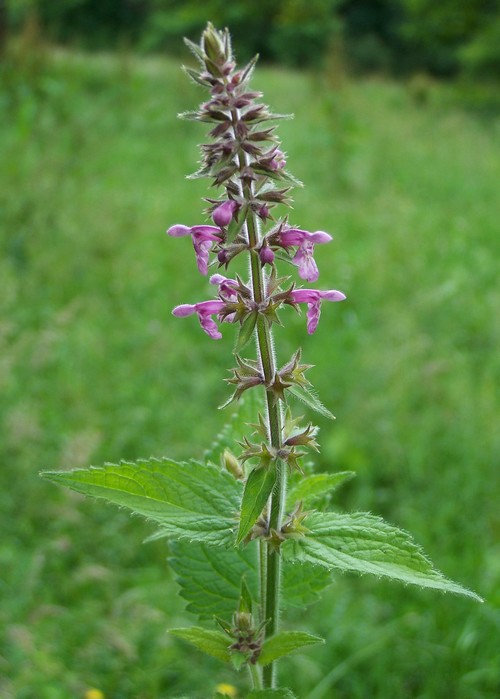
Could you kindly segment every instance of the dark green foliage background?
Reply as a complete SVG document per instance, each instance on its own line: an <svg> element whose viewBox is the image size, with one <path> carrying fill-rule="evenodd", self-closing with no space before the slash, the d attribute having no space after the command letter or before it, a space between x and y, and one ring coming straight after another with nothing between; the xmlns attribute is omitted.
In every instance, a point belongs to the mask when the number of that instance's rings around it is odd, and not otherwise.
<svg viewBox="0 0 500 699"><path fill-rule="evenodd" d="M94 49L107 49L128 46L147 52L160 50L178 53L182 35L197 40L207 21L230 28L241 57L246 59L259 52L264 60L303 67L320 65L328 55L341 53L350 68L361 72L388 71L398 74L425 72L439 76L482 75L498 79L500 72L500 0L494 0L310 0L237 0L230 2L217 0L128 0L6 0L9 27L15 32L28 20L36 18L44 35L53 41Z"/></svg>
<svg viewBox="0 0 500 699"><path fill-rule="evenodd" d="M215 409L228 395L222 380L230 363L233 333L227 325L221 343L204 336L194 319L174 320L169 311L175 304L200 300L211 292L197 271L189 240L166 239L164 229L175 222L198 223L206 182L187 182L183 177L194 169L202 128L176 119L176 113L194 107L204 96L187 82L174 61L110 56L90 57L62 51L20 55L2 68L0 158L0 451L0 695L9 699L72 699L97 686L108 699L165 699L188 693L207 699L217 682L229 681L243 689L246 681L167 636L166 629L188 623L165 560L168 550L164 541L140 545L152 528L122 512L81 498L37 479L37 471L163 454L176 458L201 455L226 417ZM296 193L294 224L332 232L336 241L318 249L321 287L345 290L348 302L326 306L317 334L307 338L304 319L284 310L285 329L277 328L278 355L284 363L300 344L322 398L338 417L336 423L321 422L319 470L355 470L358 475L338 496L338 508L369 510L412 532L442 571L486 597L485 605L363 578L339 576L321 604L293 618L296 625L327 637L326 646L282 663L283 676L303 699L442 699L493 699L499 696L500 601L498 388L500 376L498 189L500 132L498 117L465 112L448 89L430 84L425 98L402 85L380 80L332 85L332 76L262 68L255 79L275 111L296 113L280 130L292 171L308 185Z"/></svg>

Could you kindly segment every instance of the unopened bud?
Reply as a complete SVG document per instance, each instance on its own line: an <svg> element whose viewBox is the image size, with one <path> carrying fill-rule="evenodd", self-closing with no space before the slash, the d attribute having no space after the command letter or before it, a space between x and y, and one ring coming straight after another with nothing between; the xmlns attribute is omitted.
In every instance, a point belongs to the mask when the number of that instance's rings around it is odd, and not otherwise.
<svg viewBox="0 0 500 699"><path fill-rule="evenodd" d="M234 621L236 628L240 631L247 631L252 629L253 623L253 618L251 613L245 612L237 612L234 616Z"/></svg>
<svg viewBox="0 0 500 699"><path fill-rule="evenodd" d="M222 227L226 227L231 221L236 210L237 210L238 206L237 202L231 200L227 200L221 204L213 211L212 216L214 222L217 226Z"/></svg>
<svg viewBox="0 0 500 699"><path fill-rule="evenodd" d="M244 476L244 473L237 458L227 449L226 449L223 454L224 465L228 472L232 474L237 480L243 480Z"/></svg>
<svg viewBox="0 0 500 699"><path fill-rule="evenodd" d="M270 213L269 209L266 205L262 205L258 211L258 213L259 217L263 220L265 220L270 217Z"/></svg>
<svg viewBox="0 0 500 699"><path fill-rule="evenodd" d="M224 45L220 37L219 32L215 29L211 23L208 23L207 27L202 35L202 46L206 56L216 64L225 59L224 52Z"/></svg>
<svg viewBox="0 0 500 699"><path fill-rule="evenodd" d="M263 246L260 250L259 255L261 261L263 265L266 264L273 264L275 258L275 254L271 248L267 246Z"/></svg>

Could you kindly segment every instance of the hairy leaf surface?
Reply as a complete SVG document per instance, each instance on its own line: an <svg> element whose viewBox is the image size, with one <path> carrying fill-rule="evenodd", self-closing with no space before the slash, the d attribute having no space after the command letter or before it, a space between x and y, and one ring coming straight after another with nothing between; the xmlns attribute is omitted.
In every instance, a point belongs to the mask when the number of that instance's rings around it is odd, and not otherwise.
<svg viewBox="0 0 500 699"><path fill-rule="evenodd" d="M294 651L309 645L324 643L324 639L305 632L297 631L287 631L278 633L264 641L261 652L258 659L259 664L265 666L282 657L288 655Z"/></svg>
<svg viewBox="0 0 500 699"><path fill-rule="evenodd" d="M288 388L289 393L301 401L311 409L328 418L334 420L335 416L326 408L319 398L316 392L313 388L294 384Z"/></svg>
<svg viewBox="0 0 500 699"><path fill-rule="evenodd" d="M449 580L436 570L417 544L412 539L409 534L388 524L380 518L366 513L339 514L331 513L314 513L306 518L305 525L310 531L309 535L287 543L281 548L285 557L309 562L329 569L333 568L360 573L368 573L401 581L407 583L465 595L480 600L476 594Z"/></svg>
<svg viewBox="0 0 500 699"><path fill-rule="evenodd" d="M181 590L180 594L187 602L187 610L196 615L201 619L212 619L215 615L229 620L237 607L239 599L241 579L244 576L253 598L258 600L258 544L256 540L241 548L222 549L203 545L195 542L176 541L171 543L172 556L169 561L177 577ZM285 561L283 566L282 595L281 603L284 608L288 606L302 609L320 598L320 592L332 582L332 577L328 569L307 563L302 564Z"/></svg>
<svg viewBox="0 0 500 699"><path fill-rule="evenodd" d="M246 482L242 499L239 527L235 543L239 544L247 537L266 504L276 481L276 470L273 466L269 468L255 468L249 475Z"/></svg>
<svg viewBox="0 0 500 699"><path fill-rule="evenodd" d="M179 541L171 544L172 556L169 561L177 576L177 581L181 588L181 595L188 603L186 609L202 619L210 619L216 616L228 619L235 612L238 604L242 577L244 576L254 599L258 599L258 561L257 542L253 542L243 548L226 549L209 547L202 544Z"/></svg>
<svg viewBox="0 0 500 699"><path fill-rule="evenodd" d="M301 478L298 482L291 486L287 496L287 500L286 504L287 510L292 510L295 505L298 501L302 501L306 508L315 501L336 490L344 483L354 477L354 472L350 471L331 473L321 473Z"/></svg>
<svg viewBox="0 0 500 699"><path fill-rule="evenodd" d="M236 518L240 504L241 484L228 473L209 465L203 465L196 462L180 463L164 458L141 460L134 463L107 464L103 467L61 472L43 472L44 477L86 495L104 499L117 505L122 506L159 524L162 535L201 541L211 545L231 546L234 542L234 532L237 522Z"/></svg>
<svg viewBox="0 0 500 699"><path fill-rule="evenodd" d="M206 629L199 627L184 628L170 629L169 633L189 642L203 652L224 662L229 662L230 658L229 646L231 645L231 641L229 637L220 631Z"/></svg>

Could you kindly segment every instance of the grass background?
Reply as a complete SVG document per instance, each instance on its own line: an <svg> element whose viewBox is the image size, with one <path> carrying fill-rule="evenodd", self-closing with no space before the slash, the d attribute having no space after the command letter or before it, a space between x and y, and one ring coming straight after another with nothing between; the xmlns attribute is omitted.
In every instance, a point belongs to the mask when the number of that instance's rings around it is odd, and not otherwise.
<svg viewBox="0 0 500 699"><path fill-rule="evenodd" d="M59 490L36 477L39 469L74 467L151 455L200 456L225 419L216 409L228 393L222 381L231 362L232 332L229 326L221 343L209 341L193 319L175 320L169 313L174 305L206 298L209 286L196 270L189 240L167 240L163 229L174 223L198 223L207 183L183 179L194 168L203 127L176 120L176 113L193 107L204 97L170 61L126 57L40 54L3 67L0 101L0 204L1 226L0 293L0 479L0 696L10 699L71 699L95 686L109 699L168 699L184 693L206 699L219 681L232 682L244 696L245 680L166 635L166 629L188 621L166 562L166 542L140 544L152 529L125 513ZM295 193L294 225L331 231L336 241L317 250L322 287L343 289L349 301L325 308L317 334L306 337L305 319L285 310L287 330L277 329L278 355L283 362L302 344L305 360L316 365L310 376L338 421L321 425L318 469L355 470L358 477L339 495L339 508L371 511L412 532L442 571L486 597L485 605L360 577L338 576L322 602L293 622L328 638L324 648L282 662L282 676L302 699L442 699L492 699L500 695L500 560L498 390L500 376L498 263L499 243L500 119L463 110L442 87L430 85L416 94L403 85L383 81L335 82L325 76L262 67L254 79L275 111L296 114L279 128L292 172L308 185Z"/></svg>

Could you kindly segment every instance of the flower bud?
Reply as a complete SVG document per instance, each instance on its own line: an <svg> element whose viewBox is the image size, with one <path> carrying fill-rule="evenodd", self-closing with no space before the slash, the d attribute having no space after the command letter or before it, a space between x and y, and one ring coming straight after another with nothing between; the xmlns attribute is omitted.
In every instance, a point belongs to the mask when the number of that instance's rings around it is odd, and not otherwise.
<svg viewBox="0 0 500 699"><path fill-rule="evenodd" d="M251 630L253 626L253 618L251 613L245 612L235 612L233 619L237 632L247 631Z"/></svg>
<svg viewBox="0 0 500 699"><path fill-rule="evenodd" d="M239 462L235 456L227 449L226 449L223 454L224 465L228 472L232 474L237 480L243 480L245 475L243 470L241 467Z"/></svg>
<svg viewBox="0 0 500 699"><path fill-rule="evenodd" d="M265 220L270 217L270 213L269 209L267 205L262 205L257 212L259 216L262 220Z"/></svg>
<svg viewBox="0 0 500 699"><path fill-rule="evenodd" d="M212 214L212 218L215 224L220 227L226 227L231 221L235 212L238 208L238 203L232 200L228 200L217 206Z"/></svg>
<svg viewBox="0 0 500 699"><path fill-rule="evenodd" d="M207 27L202 35L202 47L207 57L215 63L219 63L221 59L224 60L224 45L218 32L211 23L208 23Z"/></svg>
<svg viewBox="0 0 500 699"><path fill-rule="evenodd" d="M260 250L259 255L261 261L263 265L268 264L273 264L275 258L275 254L271 248L267 246L263 246Z"/></svg>
<svg viewBox="0 0 500 699"><path fill-rule="evenodd" d="M217 256L218 262L222 265L227 264L228 260L229 262L229 257L227 252L225 249L221 249L218 253Z"/></svg>

